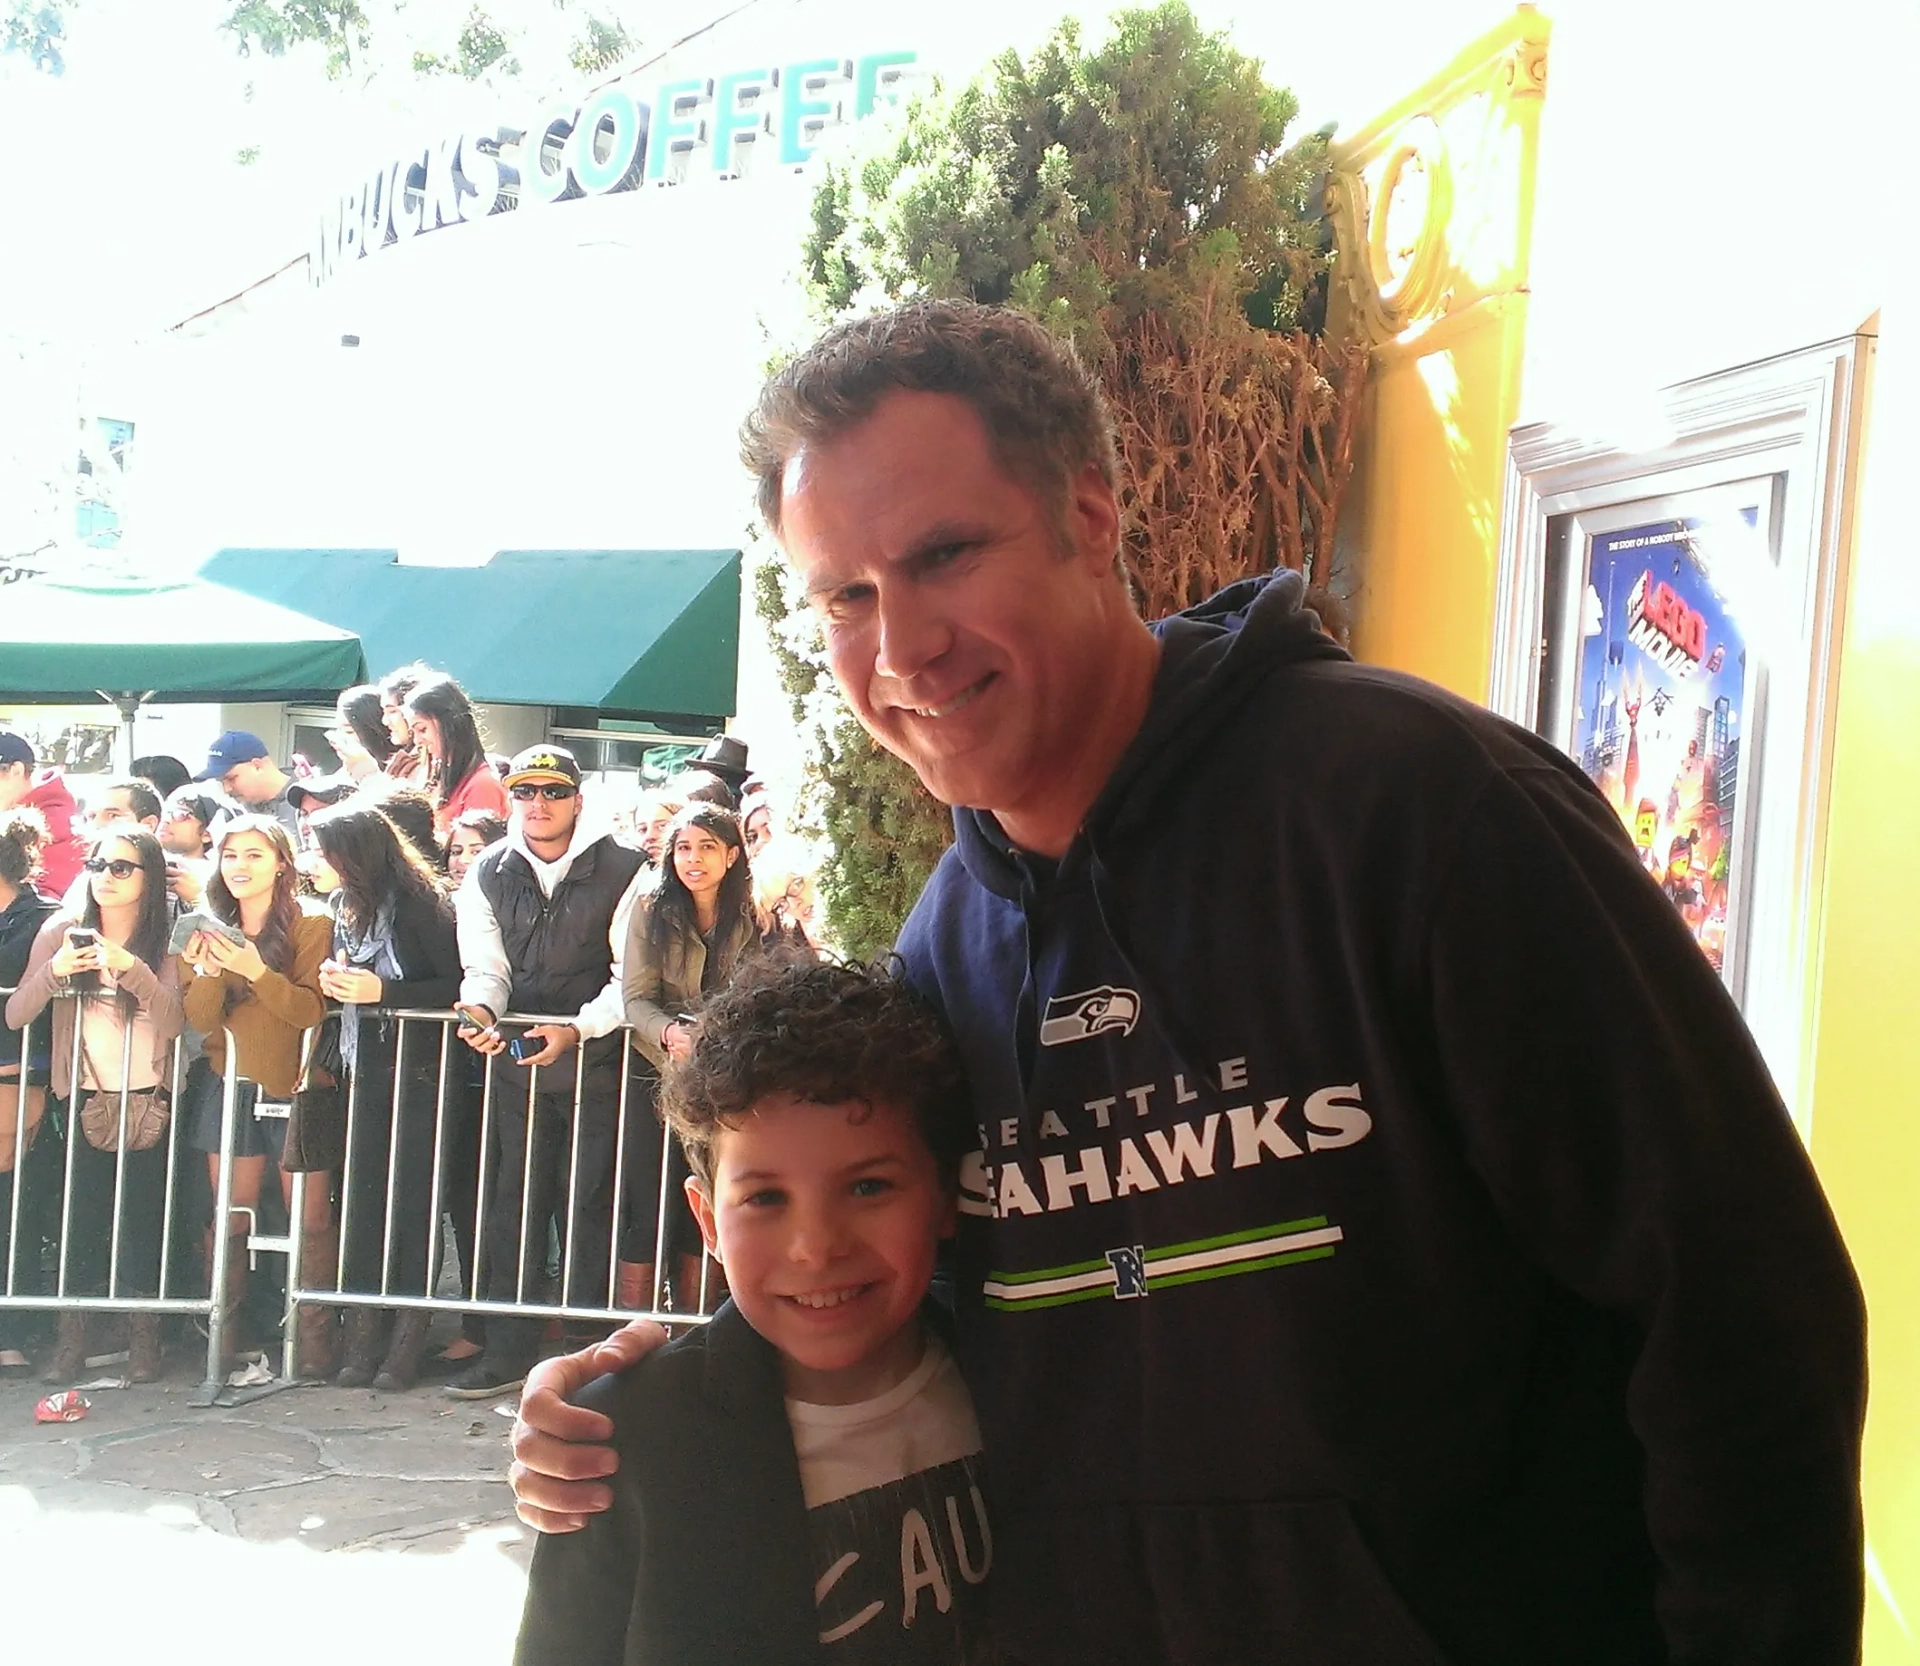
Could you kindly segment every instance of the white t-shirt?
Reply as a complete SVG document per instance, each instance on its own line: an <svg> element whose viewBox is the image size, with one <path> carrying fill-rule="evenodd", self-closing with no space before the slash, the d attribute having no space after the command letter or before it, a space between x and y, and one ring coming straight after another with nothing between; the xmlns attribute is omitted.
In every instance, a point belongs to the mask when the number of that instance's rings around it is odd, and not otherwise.
<svg viewBox="0 0 1920 1666"><path fill-rule="evenodd" d="M986 1613L984 1582L991 1566L992 1541L985 1500L980 1435L970 1396L952 1356L930 1335L922 1361L902 1383L873 1400L841 1407L786 1401L809 1515L822 1642L836 1666L954 1665L985 1657Z"/></svg>

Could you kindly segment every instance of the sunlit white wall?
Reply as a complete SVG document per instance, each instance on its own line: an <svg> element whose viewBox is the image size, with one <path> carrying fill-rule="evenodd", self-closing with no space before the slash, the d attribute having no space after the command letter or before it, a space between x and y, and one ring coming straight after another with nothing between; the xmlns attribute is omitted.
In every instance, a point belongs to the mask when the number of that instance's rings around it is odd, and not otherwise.
<svg viewBox="0 0 1920 1666"><path fill-rule="evenodd" d="M1757 6L1735 0L1573 0L1547 9L1556 18L1544 115L1522 420L1608 413L1631 432L1647 390L1853 332L1909 279L1920 232L1908 171L1917 8L1907 0L1833 0L1815 7Z"/></svg>

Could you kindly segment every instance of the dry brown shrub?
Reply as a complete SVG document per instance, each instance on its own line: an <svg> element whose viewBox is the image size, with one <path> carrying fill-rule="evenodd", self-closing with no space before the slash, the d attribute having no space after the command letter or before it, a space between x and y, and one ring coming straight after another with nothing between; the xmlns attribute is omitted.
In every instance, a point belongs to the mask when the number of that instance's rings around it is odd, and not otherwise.
<svg viewBox="0 0 1920 1666"><path fill-rule="evenodd" d="M1355 420L1368 362L1364 349L1296 332L1256 331L1237 316L1214 318L1209 304L1188 328L1150 312L1118 329L1102 372L1120 443L1127 528L1122 552L1145 618L1157 618L1195 604L1228 583L1283 565L1323 584L1330 569L1337 518L1352 469Z"/></svg>

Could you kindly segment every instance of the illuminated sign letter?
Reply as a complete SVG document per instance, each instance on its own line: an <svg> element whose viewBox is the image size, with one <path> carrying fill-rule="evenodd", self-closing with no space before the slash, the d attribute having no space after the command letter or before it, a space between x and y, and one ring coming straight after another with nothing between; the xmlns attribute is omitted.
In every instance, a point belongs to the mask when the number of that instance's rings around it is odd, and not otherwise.
<svg viewBox="0 0 1920 1666"><path fill-rule="evenodd" d="M771 131L770 119L764 114L761 101L772 81L769 71L762 69L728 75L718 81L715 96L711 154L712 169L718 174L730 176L743 171L743 166L736 166L735 145L751 145L763 131Z"/></svg>
<svg viewBox="0 0 1920 1666"><path fill-rule="evenodd" d="M497 155L497 138L471 131L460 138L455 169L459 189L458 210L461 219L469 222L483 219L503 205L502 184L502 168ZM483 148L487 143L496 146L493 150Z"/></svg>
<svg viewBox="0 0 1920 1666"><path fill-rule="evenodd" d="M859 60L855 83L853 119L859 120L872 113L883 94L890 100L896 98L907 67L915 62L916 54L912 52L892 52L867 55Z"/></svg>
<svg viewBox="0 0 1920 1666"><path fill-rule="evenodd" d="M427 194L427 152L423 150L395 164L390 174L390 220L397 236L413 235L433 227L431 202Z"/></svg>
<svg viewBox="0 0 1920 1666"><path fill-rule="evenodd" d="M459 142L457 138L437 142L427 153L426 194L428 205L423 214L422 229L427 230L459 223L460 182L457 176L457 161Z"/></svg>
<svg viewBox="0 0 1920 1666"><path fill-rule="evenodd" d="M378 252L388 239L390 232L387 224L386 175L375 172L363 187L360 198L360 222L359 241L363 255Z"/></svg>
<svg viewBox="0 0 1920 1666"><path fill-rule="evenodd" d="M566 162L566 144L574 129L577 107L563 104L551 107L530 124L522 140L521 199L523 207L552 202L580 194Z"/></svg>
<svg viewBox="0 0 1920 1666"><path fill-rule="evenodd" d="M821 96L832 82L851 79L854 64L847 59L818 59L787 65L778 76L782 97L779 128L781 166L798 167L808 162L824 128L840 118L838 101Z"/></svg>
<svg viewBox="0 0 1920 1666"><path fill-rule="evenodd" d="M654 107L646 161L646 178L653 182L665 182L673 154L690 152L707 139L707 123L693 114L699 103L713 94L712 81L693 79L662 84Z"/></svg>
<svg viewBox="0 0 1920 1666"><path fill-rule="evenodd" d="M349 194L342 200L340 251L343 260L359 259L364 191L364 187Z"/></svg>
<svg viewBox="0 0 1920 1666"><path fill-rule="evenodd" d="M618 86L601 90L580 112L568 153L568 166L584 194L597 195L628 189L638 183L644 165L647 133L647 112Z"/></svg>

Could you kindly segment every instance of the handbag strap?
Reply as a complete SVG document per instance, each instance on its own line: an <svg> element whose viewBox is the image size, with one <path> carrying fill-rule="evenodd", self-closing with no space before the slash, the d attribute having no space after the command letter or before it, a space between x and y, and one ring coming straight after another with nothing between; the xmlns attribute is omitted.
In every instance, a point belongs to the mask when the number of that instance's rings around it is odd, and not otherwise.
<svg viewBox="0 0 1920 1666"><path fill-rule="evenodd" d="M78 1037L79 1065L79 1077L70 1085L72 1100L76 1104L85 1093L93 1091L105 1092L105 1089L88 1089L85 1085L86 1080L94 1074L87 1049L86 1032L86 1008L91 992L81 992L76 998L74 1016Z"/></svg>
<svg viewBox="0 0 1920 1666"><path fill-rule="evenodd" d="M76 997L75 1022L79 1036L80 1077L71 1084L72 1100L76 1105L82 1095L89 1092L111 1093L118 1097L118 1090L105 1087L86 1088L85 1079L94 1075L86 1040L86 1010L88 1001L105 996L106 991L82 991ZM128 1088L129 1104L138 1093L157 1091L158 1083L154 1088L142 1089ZM132 1026L128 1025L129 1032L123 1042L123 1054L131 1049L133 1041Z"/></svg>

